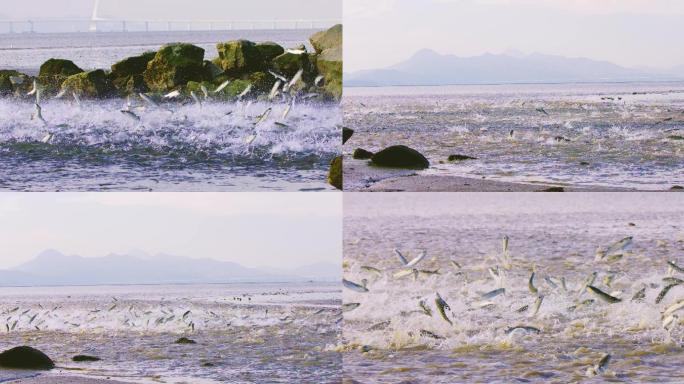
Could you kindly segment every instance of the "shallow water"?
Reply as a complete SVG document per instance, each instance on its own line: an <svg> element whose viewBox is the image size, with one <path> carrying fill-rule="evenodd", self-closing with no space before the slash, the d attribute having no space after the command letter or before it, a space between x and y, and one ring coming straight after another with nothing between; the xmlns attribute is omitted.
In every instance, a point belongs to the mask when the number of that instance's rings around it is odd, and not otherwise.
<svg viewBox="0 0 684 384"><path fill-rule="evenodd" d="M604 186L660 190L684 183L684 171L681 166L684 161L684 132L684 83L630 83L626 84L573 84L485 85L430 87L345 88L344 124L358 131L346 146L346 153L358 147L376 151L391 145L402 144L415 148L426 156L433 166L423 173L495 179L504 181L537 182L591 186ZM471 161L447 163L450 154L461 154L478 157Z"/></svg>
<svg viewBox="0 0 684 384"><path fill-rule="evenodd" d="M669 330L663 329L661 313L672 304L684 299L684 286L674 286L658 305L654 301L665 285L662 279L670 274L684 280L684 274L668 272L668 259L684 266L684 228L680 222L684 209L684 198L675 195L614 194L592 193L553 197L534 194L404 194L379 196L361 193L345 195L344 246L344 277L358 283L367 278L367 294L344 289L343 303L360 303L360 307L344 313L344 377L366 383L429 382L441 383L462 382L662 382L675 383L684 381L681 364L684 353L684 324L682 311ZM617 262L595 261L596 252L627 236L633 236L633 246ZM402 269L400 259L392 252L396 247L410 260L426 249L427 255L417 266L418 276L394 277ZM599 273L593 285L623 300L610 305L584 289L583 281L595 271ZM586 370L597 363L605 352L613 356L605 374L588 379ZM451 324L440 316L435 301L437 292L450 305L445 313ZM504 268L502 236L509 235L510 270ZM521 329L508 333L509 328L520 325L539 328L539 334ZM539 292L533 294L527 285L532 271L536 270L533 284ZM503 287L506 293L487 299L484 294ZM630 300L645 285L645 300ZM545 296L536 315L533 306L539 295ZM499 277L495 279L487 269L499 265ZM369 265L383 271L378 274L360 267ZM423 300L428 314L418 305ZM455 260L462 268L455 267L449 260Z"/></svg>
<svg viewBox="0 0 684 384"><path fill-rule="evenodd" d="M335 284L263 284L77 287L45 288L4 288L0 296L0 311L4 321L0 349L27 344L42 350L52 358L60 369L56 374L75 374L93 377L108 377L149 382L237 382L290 382L294 378L303 382L339 382L341 378L341 355L333 350L340 337L339 287ZM75 363L70 358L78 353L99 356L103 361L92 363ZM0 381L32 372L0 371ZM182 345L173 343L182 335L198 342L192 345Z"/></svg>
<svg viewBox="0 0 684 384"><path fill-rule="evenodd" d="M101 102L83 101L80 107L66 101L48 101L43 103L42 114L48 126L29 118L33 112L33 104L6 99L0 102L0 188L12 190L175 190L278 190L327 189L325 178L329 162L339 150L339 131L336 127L341 121L339 106L301 103L293 108L285 120L281 118L287 104L245 103L204 103L201 108L194 104L181 105L173 104L136 111L141 120L137 122L120 112L125 101L115 100ZM273 108L270 118L255 127L254 122L269 107ZM54 139L48 144L40 142L49 133L54 133ZM257 138L249 145L245 139L256 132ZM278 126L276 122L286 123L288 127Z"/></svg>

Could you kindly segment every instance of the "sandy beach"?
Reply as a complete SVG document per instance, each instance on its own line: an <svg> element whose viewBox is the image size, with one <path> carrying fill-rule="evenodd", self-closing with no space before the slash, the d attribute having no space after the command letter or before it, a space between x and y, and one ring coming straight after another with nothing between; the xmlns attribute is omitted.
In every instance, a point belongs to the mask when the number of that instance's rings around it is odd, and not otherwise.
<svg viewBox="0 0 684 384"><path fill-rule="evenodd" d="M553 187L562 187L565 192L620 192L637 191L633 189L595 186L590 187L584 186L573 186L558 184L548 184L516 183L447 175L423 175L420 171L374 167L369 165L367 160L355 160L350 157L344 157L344 190L349 191L378 192L541 192Z"/></svg>

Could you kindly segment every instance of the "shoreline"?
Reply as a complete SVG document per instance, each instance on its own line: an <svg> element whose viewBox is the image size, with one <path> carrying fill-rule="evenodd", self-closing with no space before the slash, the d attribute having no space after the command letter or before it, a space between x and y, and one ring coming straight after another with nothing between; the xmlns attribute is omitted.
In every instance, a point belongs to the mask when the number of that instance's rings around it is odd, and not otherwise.
<svg viewBox="0 0 684 384"><path fill-rule="evenodd" d="M105 384L103 383L112 384L134 384L132 383L110 378L90 378L82 376L64 375L41 374L39 375L27 378L22 378L5 382L11 384Z"/></svg>
<svg viewBox="0 0 684 384"><path fill-rule="evenodd" d="M344 176L344 190L351 192L542 192L552 187L562 187L564 192L632 192L643 191L638 189L603 186L579 186L554 183L534 183L512 182L459 176L441 175L422 175L418 170L410 170L375 167L368 165L368 160L355 160L346 154L343 162ZM676 190L671 190L667 189L659 190L644 190L650 192L680 192Z"/></svg>

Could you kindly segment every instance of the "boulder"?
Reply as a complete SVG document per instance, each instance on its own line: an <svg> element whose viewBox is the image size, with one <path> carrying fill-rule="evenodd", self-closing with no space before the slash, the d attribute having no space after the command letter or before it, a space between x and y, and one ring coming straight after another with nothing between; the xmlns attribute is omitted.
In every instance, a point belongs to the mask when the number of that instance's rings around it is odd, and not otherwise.
<svg viewBox="0 0 684 384"><path fill-rule="evenodd" d="M551 187L538 191L541 192L565 192L565 191L564 187L560 187L554 186L555 187Z"/></svg>
<svg viewBox="0 0 684 384"><path fill-rule="evenodd" d="M238 79L231 82L220 94L222 96L229 99L237 97L240 94L250 85L250 81Z"/></svg>
<svg viewBox="0 0 684 384"><path fill-rule="evenodd" d="M325 31L318 32L310 37L310 41L317 53L321 53L328 49L339 47L342 45L342 24L338 24Z"/></svg>
<svg viewBox="0 0 684 384"><path fill-rule="evenodd" d="M50 370L50 369L54 368L54 363L49 357L42 352L29 346L19 346L0 353L0 367L14 369Z"/></svg>
<svg viewBox="0 0 684 384"><path fill-rule="evenodd" d="M354 159L363 160L371 159L374 154L372 152L365 150L361 148L357 148L353 153L353 157Z"/></svg>
<svg viewBox="0 0 684 384"><path fill-rule="evenodd" d="M316 57L307 53L301 54L295 54L286 52L274 58L271 64L274 70L288 78L292 78L300 69L304 70L302 77L303 83L312 84L317 73L314 62L311 61Z"/></svg>
<svg viewBox="0 0 684 384"><path fill-rule="evenodd" d="M372 156L371 160L372 164L377 166L398 168L415 169L424 169L429 167L429 162L423 155L414 149L403 145L396 145L384 149Z"/></svg>
<svg viewBox="0 0 684 384"><path fill-rule="evenodd" d="M72 356L72 361L77 362L94 362L102 360L98 357L86 355L77 355L73 357Z"/></svg>
<svg viewBox="0 0 684 384"><path fill-rule="evenodd" d="M207 60L205 60L203 66L204 64L204 71L207 76L208 76L207 80L214 80L219 77L223 75L224 73L223 69L211 61Z"/></svg>
<svg viewBox="0 0 684 384"><path fill-rule="evenodd" d="M207 76L204 65L204 49L190 44L178 43L174 43L163 46L156 54L152 60L148 62L147 67L143 74L144 79L147 86L150 90L157 92L166 92L178 87L186 85L188 81L203 81Z"/></svg>
<svg viewBox="0 0 684 384"><path fill-rule="evenodd" d="M182 337L173 342L176 344L195 344L197 343L193 340L186 337Z"/></svg>
<svg viewBox="0 0 684 384"><path fill-rule="evenodd" d="M246 80L252 84L254 90L260 93L266 93L270 92L276 80L272 75L266 72L255 72L247 76Z"/></svg>
<svg viewBox="0 0 684 384"><path fill-rule="evenodd" d="M342 132L343 144L344 144L351 138L354 133L354 130L351 129L346 127L343 127L343 134Z"/></svg>
<svg viewBox="0 0 684 384"><path fill-rule="evenodd" d="M111 95L114 90L107 76L102 69L88 72L79 73L68 77L62 84L62 89L66 89L74 92L83 97L94 98L103 98Z"/></svg>
<svg viewBox="0 0 684 384"><path fill-rule="evenodd" d="M272 42L262 42L255 45L260 54L262 59L264 63L269 63L276 57L284 53L285 51L283 47L276 43Z"/></svg>
<svg viewBox="0 0 684 384"><path fill-rule="evenodd" d="M0 75L0 96L4 96L13 94L14 88L12 82L10 81L9 74L8 76L4 76Z"/></svg>
<svg viewBox="0 0 684 384"><path fill-rule="evenodd" d="M452 162L455 161L460 161L477 159L477 158L465 155L455 154L453 155L449 155L447 160Z"/></svg>
<svg viewBox="0 0 684 384"><path fill-rule="evenodd" d="M324 77L324 81L323 90L325 95L337 101L341 100L342 94L343 61L342 38L342 26L338 24L325 31L319 32L310 37L310 42L318 54L315 62L317 72Z"/></svg>
<svg viewBox="0 0 684 384"><path fill-rule="evenodd" d="M342 46L326 50L317 57L316 62L316 68L318 73L324 77L324 82L322 86L324 94L330 98L337 101L341 100L343 89L343 73Z"/></svg>
<svg viewBox="0 0 684 384"><path fill-rule="evenodd" d="M121 95L126 95L141 92L145 92L148 90L143 77L143 74L147 68L148 63L155 57L156 52L146 52L141 55L130 57L116 63L111 66L111 73L109 77L112 84L119 91Z"/></svg>
<svg viewBox="0 0 684 384"><path fill-rule="evenodd" d="M72 61L63 59L50 59L41 65L39 72L39 77L52 76L60 76L67 77L79 73L83 72L83 70L74 64Z"/></svg>
<svg viewBox="0 0 684 384"><path fill-rule="evenodd" d="M69 60L59 59L50 59L41 65L37 81L43 89L44 94L49 95L59 92L63 82L70 76L83 72L84 71Z"/></svg>
<svg viewBox="0 0 684 384"><path fill-rule="evenodd" d="M255 43L247 40L236 40L217 44L217 49L219 57L213 62L224 71L226 75L233 77L239 77L246 74L262 70L264 69L264 62L260 50Z"/></svg>
<svg viewBox="0 0 684 384"><path fill-rule="evenodd" d="M328 180L329 184L338 189L341 190L343 189L343 156L338 156L333 159L331 163L328 176Z"/></svg>

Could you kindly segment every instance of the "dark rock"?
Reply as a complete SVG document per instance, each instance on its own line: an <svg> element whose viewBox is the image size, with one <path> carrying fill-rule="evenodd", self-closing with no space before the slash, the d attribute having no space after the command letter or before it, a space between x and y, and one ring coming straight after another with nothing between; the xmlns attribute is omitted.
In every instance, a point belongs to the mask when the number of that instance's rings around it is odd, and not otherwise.
<svg viewBox="0 0 684 384"><path fill-rule="evenodd" d="M272 42L263 42L261 43L257 43L255 47L259 52L263 61L267 63L271 61L276 57L284 53L285 51L283 47L276 43Z"/></svg>
<svg viewBox="0 0 684 384"><path fill-rule="evenodd" d="M41 65L39 72L39 77L54 76L60 76L67 77L84 71L69 60L59 59L50 59Z"/></svg>
<svg viewBox="0 0 684 384"><path fill-rule="evenodd" d="M453 154L455 155L451 155L448 157L448 161L459 161L476 159L478 158L474 157L473 157L465 155Z"/></svg>
<svg viewBox="0 0 684 384"><path fill-rule="evenodd" d="M49 370L54 368L54 363L49 357L42 352L29 346L19 346L0 353L0 367L7 368L18 369Z"/></svg>
<svg viewBox="0 0 684 384"><path fill-rule="evenodd" d="M403 145L396 145L384 149L374 154L371 159L372 163L378 166L398 168L417 169L424 169L429 167L429 161L420 153L416 150Z"/></svg>
<svg viewBox="0 0 684 384"><path fill-rule="evenodd" d="M269 93L276 81L274 77L268 73L264 72L255 72L248 75L245 79L251 84L256 92L263 93Z"/></svg>
<svg viewBox="0 0 684 384"><path fill-rule="evenodd" d="M343 156L338 156L333 159L330 165L330 168L328 176L328 181L331 185L340 190L344 189L343 188Z"/></svg>
<svg viewBox="0 0 684 384"><path fill-rule="evenodd" d="M204 64L204 71L208 77L208 80L214 80L223 75L224 73L223 69L211 61L205 60L203 66ZM225 81L226 79L222 80Z"/></svg>
<svg viewBox="0 0 684 384"><path fill-rule="evenodd" d="M164 92L169 91L180 86L186 85L188 81L202 81L209 76L205 71L204 62L204 49L190 44L178 43L174 43L163 46L156 54L154 58L148 64L143 76L146 84L150 90L157 92Z"/></svg>
<svg viewBox="0 0 684 384"><path fill-rule="evenodd" d="M369 151L365 150L361 148L357 148L353 153L353 158L362 160L371 159L373 155L373 153Z"/></svg>
<svg viewBox="0 0 684 384"><path fill-rule="evenodd" d="M110 80L114 87L123 95L141 92L145 92L148 90L144 80L143 74L147 68L148 63L155 57L156 52L147 52L140 55L127 58L112 65L111 68Z"/></svg>
<svg viewBox="0 0 684 384"><path fill-rule="evenodd" d="M195 344L197 343L193 340L185 337L181 337L174 342L176 344Z"/></svg>
<svg viewBox="0 0 684 384"><path fill-rule="evenodd" d="M216 45L219 57L213 62L219 67L229 76L234 77L238 77L249 73L264 70L264 60L259 49L255 43L247 40L236 40L223 43L219 43Z"/></svg>
<svg viewBox="0 0 684 384"><path fill-rule="evenodd" d="M210 362L204 362L200 365L203 367L214 367L215 365L214 363Z"/></svg>
<svg viewBox="0 0 684 384"><path fill-rule="evenodd" d="M678 135L671 135L667 137L668 139L673 140L684 140L684 136Z"/></svg>
<svg viewBox="0 0 684 384"><path fill-rule="evenodd" d="M346 127L343 127L343 134L342 132L343 144L344 144L351 138L354 132L355 131L351 129Z"/></svg>
<svg viewBox="0 0 684 384"><path fill-rule="evenodd" d="M85 72L70 76L63 81L62 88L72 91L83 97L94 98L101 98L109 96L113 93L114 89L104 71L102 70L94 70L96 71Z"/></svg>
<svg viewBox="0 0 684 384"><path fill-rule="evenodd" d="M579 164L583 166L587 166L591 164L590 163L586 161L581 161Z"/></svg>
<svg viewBox="0 0 684 384"><path fill-rule="evenodd" d="M272 66L277 72L288 78L292 78L300 69L303 69L302 79L304 83L311 84L315 78L316 74L316 70L315 66L312 62L312 56L308 54L295 54L286 52L273 59Z"/></svg>
<svg viewBox="0 0 684 384"><path fill-rule="evenodd" d="M540 191L538 192L563 192L565 191L563 187L550 187Z"/></svg>
<svg viewBox="0 0 684 384"><path fill-rule="evenodd" d="M49 96L59 92L64 81L70 76L83 72L83 70L75 65L72 61L60 59L50 59L42 64L40 68L39 75L36 80L39 83L43 90L44 95Z"/></svg>
<svg viewBox="0 0 684 384"><path fill-rule="evenodd" d="M675 185L670 188L672 190L684 190L684 187L683 186Z"/></svg>
<svg viewBox="0 0 684 384"><path fill-rule="evenodd" d="M72 361L77 362L92 362L98 361L102 360L98 357L86 355L77 355L73 357L72 356Z"/></svg>

